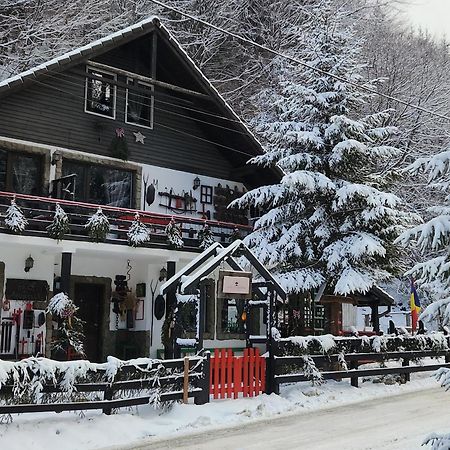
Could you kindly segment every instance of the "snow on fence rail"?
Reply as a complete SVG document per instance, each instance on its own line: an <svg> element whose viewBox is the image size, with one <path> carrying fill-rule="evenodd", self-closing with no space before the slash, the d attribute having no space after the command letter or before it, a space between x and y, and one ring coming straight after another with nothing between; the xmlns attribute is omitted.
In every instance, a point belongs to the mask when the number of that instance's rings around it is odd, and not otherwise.
<svg viewBox="0 0 450 450"><path fill-rule="evenodd" d="M359 377L378 376L393 374L402 374L405 382L409 380L411 373L416 372L435 371L441 368L450 368L450 337L440 333L433 333L428 335L404 336L382 336L342 338L329 335L319 336L294 337L275 340L274 353L272 357L273 373L270 380L273 392L278 393L281 384L286 383L306 381L310 380L314 383L320 383L324 380L329 379L339 380L343 378L350 378L353 386L358 386ZM359 368L368 362L384 362L391 360L402 360L402 367ZM424 365L420 364L410 365L410 363L428 357L434 358L445 357L445 363Z"/></svg>
<svg viewBox="0 0 450 450"><path fill-rule="evenodd" d="M109 356L106 363L98 364L83 360L63 362L42 358L30 358L15 362L0 360L0 414L7 414L52 411L56 412L77 410L100 409L106 414L111 414L112 409L150 403L156 407L162 402L177 400L187 401L187 397L194 397L195 404L203 404L209 402L209 372L210 356L208 351L204 356L196 356L182 359L166 360L157 360L146 358L124 361Z"/></svg>

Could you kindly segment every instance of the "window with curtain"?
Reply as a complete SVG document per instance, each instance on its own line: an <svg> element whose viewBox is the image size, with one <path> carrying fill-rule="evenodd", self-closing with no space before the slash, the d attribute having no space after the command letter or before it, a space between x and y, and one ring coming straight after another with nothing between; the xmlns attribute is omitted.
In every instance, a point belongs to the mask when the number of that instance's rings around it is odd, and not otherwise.
<svg viewBox="0 0 450 450"><path fill-rule="evenodd" d="M105 205L117 207L131 208L133 201L133 180L134 172L101 165L95 165L64 159L63 162L63 176L76 175L75 182L75 192L74 199L78 201Z"/></svg>
<svg viewBox="0 0 450 450"><path fill-rule="evenodd" d="M154 102L153 97L153 86L149 84L129 78L127 78L127 84L131 88L127 89L126 98L127 102L126 109L126 123L129 123L148 128L153 128L153 106Z"/></svg>
<svg viewBox="0 0 450 450"><path fill-rule="evenodd" d="M116 98L116 87L114 83L117 77L116 75L94 69L87 67L87 74L97 77L94 79L86 76L86 87L85 110L88 112L108 117L115 118Z"/></svg>
<svg viewBox="0 0 450 450"><path fill-rule="evenodd" d="M42 155L36 155L11 151L4 149L0 149L0 190L30 195L42 195L43 173Z"/></svg>

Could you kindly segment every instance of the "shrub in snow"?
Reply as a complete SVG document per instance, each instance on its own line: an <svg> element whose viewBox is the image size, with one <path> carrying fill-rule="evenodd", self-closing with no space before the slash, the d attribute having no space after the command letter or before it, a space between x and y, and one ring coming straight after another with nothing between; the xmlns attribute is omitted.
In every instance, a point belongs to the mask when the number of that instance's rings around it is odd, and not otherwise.
<svg viewBox="0 0 450 450"><path fill-rule="evenodd" d="M265 167L281 168L285 174L280 183L255 189L243 195L233 206L256 207L265 212L255 223L255 230L245 240L265 264L274 268L279 281L290 292L317 290L325 281L335 294L346 295L356 291L366 292L375 284L397 273L400 247L393 241L411 218L401 210L401 200L396 196L383 190L388 187L391 173L380 169L401 152L391 144L396 129L389 125L390 115L386 111L359 117L357 111L368 99L368 95L362 90L344 80L363 81L358 74L358 48L356 36L348 26L344 26L340 13L328 0L321 3L320 13L315 16L310 39L304 43L309 65L342 78L342 82L326 74L304 68L295 76L285 73L286 68L280 67L279 94L270 99L265 112L256 125L266 142L266 154L253 158L252 163Z"/></svg>
<svg viewBox="0 0 450 450"><path fill-rule="evenodd" d="M6 227L11 231L15 233L22 233L25 229L28 224L28 222L20 208L16 203L14 199L11 200L11 204L8 208L6 212L5 219L4 219Z"/></svg>
<svg viewBox="0 0 450 450"><path fill-rule="evenodd" d="M59 241L63 239L64 235L70 231L69 223L69 219L67 215L60 205L56 204L54 217L51 224L47 228L48 235L52 238Z"/></svg>
<svg viewBox="0 0 450 450"><path fill-rule="evenodd" d="M64 293L57 293L50 301L47 310L57 321L58 327L52 340L52 351L55 355L63 357L67 354L68 349L71 348L80 356L84 356L84 335L83 328L84 322L76 316L78 308L68 296Z"/></svg>
<svg viewBox="0 0 450 450"><path fill-rule="evenodd" d="M199 247L202 249L206 249L208 248L215 243L214 237L211 229L209 225L205 224L203 228L199 231L198 236L199 242Z"/></svg>
<svg viewBox="0 0 450 450"><path fill-rule="evenodd" d="M138 213L136 213L135 217L127 233L128 242L130 246L134 247L138 247L144 245L145 243L149 242L151 237L150 232L146 225L141 222L140 217Z"/></svg>
<svg viewBox="0 0 450 450"><path fill-rule="evenodd" d="M184 244L182 237L182 233L181 226L175 222L176 221L172 218L168 225L166 226L165 231L167 238L168 244L173 248L181 248L185 245Z"/></svg>
<svg viewBox="0 0 450 450"><path fill-rule="evenodd" d="M104 241L110 229L109 221L102 211L100 206L95 213L89 218L85 226L88 230L89 236L93 241L98 242Z"/></svg>

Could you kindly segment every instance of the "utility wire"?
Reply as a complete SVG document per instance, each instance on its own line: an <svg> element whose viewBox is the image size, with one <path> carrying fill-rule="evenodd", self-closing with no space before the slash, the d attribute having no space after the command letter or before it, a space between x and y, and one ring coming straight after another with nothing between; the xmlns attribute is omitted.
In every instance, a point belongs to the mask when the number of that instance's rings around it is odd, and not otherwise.
<svg viewBox="0 0 450 450"><path fill-rule="evenodd" d="M194 16L179 9L168 5L158 0L148 0L151 2L161 7L181 15L208 27L265 51L293 62L316 72L330 77L342 82L344 82L357 88L403 105L448 121L450 121L450 117L420 106L380 92L376 90L347 79L311 65L299 59L280 52L258 43L252 40L213 24L198 17Z"/></svg>

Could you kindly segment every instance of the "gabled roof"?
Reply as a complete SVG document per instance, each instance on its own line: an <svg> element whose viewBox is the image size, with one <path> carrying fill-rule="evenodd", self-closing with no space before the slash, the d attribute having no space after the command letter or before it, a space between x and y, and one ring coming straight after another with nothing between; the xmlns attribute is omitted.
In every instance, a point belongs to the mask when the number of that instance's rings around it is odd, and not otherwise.
<svg viewBox="0 0 450 450"><path fill-rule="evenodd" d="M251 153L255 155L263 153L263 147L254 135L198 67L167 28L162 24L157 16L152 16L148 18L93 42L73 50L42 64L11 77L0 82L0 96L12 89L24 86L28 81L32 81L48 73L55 73L81 63L125 43L152 32L156 29L165 39L191 70L196 79L210 96L220 105L225 114L236 120L235 126L244 132L251 145L253 151Z"/></svg>

